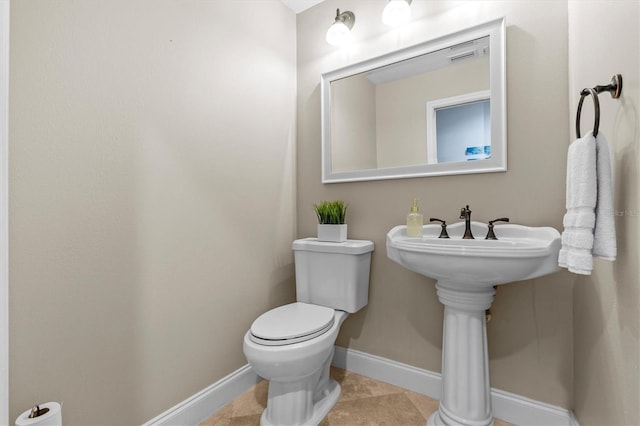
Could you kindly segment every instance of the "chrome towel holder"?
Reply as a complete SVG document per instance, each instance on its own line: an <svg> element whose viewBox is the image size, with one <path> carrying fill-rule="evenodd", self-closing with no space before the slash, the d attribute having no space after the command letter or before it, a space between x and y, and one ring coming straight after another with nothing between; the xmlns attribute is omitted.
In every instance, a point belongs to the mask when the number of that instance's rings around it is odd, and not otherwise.
<svg viewBox="0 0 640 426"><path fill-rule="evenodd" d="M586 96L591 95L594 103L595 116L594 120L593 137L597 136L599 128L600 114L600 109L598 97L599 94L606 91L609 92L612 98L616 99L620 97L622 89L622 77L619 73L612 77L610 84L606 85L598 85L593 88L586 88L582 90L580 94L581 96L577 107L576 126L576 134L577 138L581 138L580 127L580 119L583 102Z"/></svg>

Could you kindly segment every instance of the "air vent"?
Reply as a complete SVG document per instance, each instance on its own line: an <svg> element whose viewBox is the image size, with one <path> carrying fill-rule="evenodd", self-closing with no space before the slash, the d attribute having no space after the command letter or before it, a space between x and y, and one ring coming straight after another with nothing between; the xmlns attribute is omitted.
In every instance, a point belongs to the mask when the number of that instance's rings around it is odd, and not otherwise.
<svg viewBox="0 0 640 426"><path fill-rule="evenodd" d="M450 62L456 62L471 58L475 56L475 50L473 51L467 52L452 56L449 57Z"/></svg>

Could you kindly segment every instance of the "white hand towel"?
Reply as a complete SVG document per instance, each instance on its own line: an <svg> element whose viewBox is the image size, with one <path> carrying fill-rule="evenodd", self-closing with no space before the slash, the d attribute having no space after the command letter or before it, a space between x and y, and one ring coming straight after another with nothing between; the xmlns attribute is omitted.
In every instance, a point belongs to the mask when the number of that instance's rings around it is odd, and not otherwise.
<svg viewBox="0 0 640 426"><path fill-rule="evenodd" d="M569 148L567 162L566 203L567 212L563 218L564 231L562 235L562 246L559 253L559 266L568 268L572 272L582 274L590 274L593 267L592 247L593 243L593 231L595 223L595 209L597 198L596 153L595 139L589 134L571 143Z"/></svg>
<svg viewBox="0 0 640 426"><path fill-rule="evenodd" d="M562 245L559 255L559 266L568 268L573 273L589 275L593 268L593 256L598 256L610 260L615 260L616 246L613 207L613 170L611 158L606 140L601 133L596 138L590 133L570 144L567 162L566 202L567 212L563 218L564 231L562 235Z"/></svg>
<svg viewBox="0 0 640 426"><path fill-rule="evenodd" d="M617 245L615 227L615 220L613 200L614 166L609 144L603 134L599 132L596 138L596 159L597 181L597 189L596 220L594 232L594 238L593 255L606 260L615 261L617 254Z"/></svg>

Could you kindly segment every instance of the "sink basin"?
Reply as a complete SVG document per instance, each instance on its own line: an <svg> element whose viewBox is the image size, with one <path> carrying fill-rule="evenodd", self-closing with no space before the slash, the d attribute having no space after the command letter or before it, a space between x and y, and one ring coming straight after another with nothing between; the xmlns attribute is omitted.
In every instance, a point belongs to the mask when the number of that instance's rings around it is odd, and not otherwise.
<svg viewBox="0 0 640 426"><path fill-rule="evenodd" d="M422 237L407 237L406 226L396 226L387 235L387 253L389 258L408 269L439 281L448 281L471 286L488 285L492 286L522 280L535 278L558 271L558 254L560 247L560 233L551 227L531 227L513 224L496 225L494 229L498 240L484 240L488 230L488 225L477 222L471 222L472 232L476 239L462 239L465 225L462 221L446 227L451 239L438 238L442 227L438 224L424 225Z"/></svg>
<svg viewBox="0 0 640 426"><path fill-rule="evenodd" d="M427 426L456 425L488 426L493 425L485 311L492 305L496 285L538 277L558 271L558 255L561 243L561 237L558 231L549 227L530 227L513 224L496 225L494 230L498 240L484 240L488 230L487 224L471 222L472 232L477 239L462 239L465 228L464 221L447 226L450 239L440 239L441 224L423 225L423 237L407 237L406 226L396 226L387 233L387 257L408 269L437 280L436 287L439 300L444 306L442 361L442 389L438 411L431 415L427 421Z"/></svg>

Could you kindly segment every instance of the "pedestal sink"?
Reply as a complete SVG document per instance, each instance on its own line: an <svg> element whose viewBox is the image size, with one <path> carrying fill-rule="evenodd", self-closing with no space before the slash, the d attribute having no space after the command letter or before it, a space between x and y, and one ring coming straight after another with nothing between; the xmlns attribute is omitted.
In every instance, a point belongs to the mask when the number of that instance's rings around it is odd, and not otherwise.
<svg viewBox="0 0 640 426"><path fill-rule="evenodd" d="M495 225L495 234L499 240L484 240L488 228L486 224L472 221L471 228L476 239L462 239L465 223L459 222L447 227L450 239L439 239L441 225L424 225L422 237L407 237L406 226L396 226L388 232L386 244L388 257L408 269L437 280L436 287L440 302L445 305L443 329L442 388L439 410L428 419L427 425L459 425L484 426L493 424L490 390L485 312L491 306L495 292L494 286L547 275L558 270L558 254L561 242L559 231L549 227L530 227L512 224Z"/></svg>

